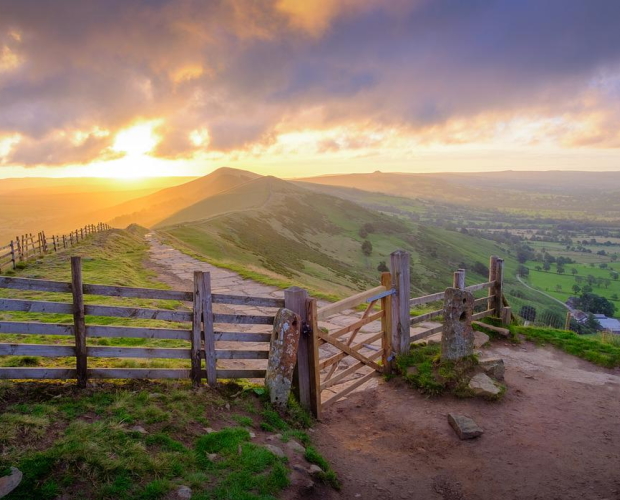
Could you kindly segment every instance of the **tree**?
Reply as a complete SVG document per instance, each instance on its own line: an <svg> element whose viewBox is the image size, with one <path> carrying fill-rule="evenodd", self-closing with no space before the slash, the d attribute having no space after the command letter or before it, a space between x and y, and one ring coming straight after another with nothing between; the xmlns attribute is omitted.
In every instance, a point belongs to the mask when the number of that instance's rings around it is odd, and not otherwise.
<svg viewBox="0 0 620 500"><path fill-rule="evenodd" d="M617 301L619 300L618 294L617 293L613 293L610 297L612 300Z"/></svg>
<svg viewBox="0 0 620 500"><path fill-rule="evenodd" d="M518 267L517 273L519 276L526 277L529 275L529 268L526 266L522 264L521 263Z"/></svg>
<svg viewBox="0 0 620 500"><path fill-rule="evenodd" d="M565 268L563 263L558 262L556 265L556 269L558 274L562 274L565 272Z"/></svg>
<svg viewBox="0 0 620 500"><path fill-rule="evenodd" d="M550 271L551 266L549 261L545 260L543 263L543 270L546 271Z"/></svg>
<svg viewBox="0 0 620 500"><path fill-rule="evenodd" d="M378 265L377 270L380 272L389 272L389 269L385 261L380 261Z"/></svg>
<svg viewBox="0 0 620 500"><path fill-rule="evenodd" d="M577 268L573 267L571 269L571 273L574 275L578 274L578 272Z"/></svg>
<svg viewBox="0 0 620 500"><path fill-rule="evenodd" d="M576 296L577 295L578 295L581 290L581 287L577 284L573 284L572 287L572 289Z"/></svg>
<svg viewBox="0 0 620 500"><path fill-rule="evenodd" d="M555 289L557 292L561 292L562 290L562 285L560 284L556 284Z"/></svg>
<svg viewBox="0 0 620 500"><path fill-rule="evenodd" d="M542 267L538 265L536 267L535 265L535 270L537 271L541 271L542 269Z"/></svg>
<svg viewBox="0 0 620 500"><path fill-rule="evenodd" d="M591 293L584 293L577 299L576 304L577 307L585 312L596 314L603 314L609 317L613 317L616 307L612 302L605 298L590 292Z"/></svg>
<svg viewBox="0 0 620 500"><path fill-rule="evenodd" d="M525 320L533 322L536 320L536 316L537 312L535 307L530 305L525 305L521 307L521 309L519 315L520 316Z"/></svg>
<svg viewBox="0 0 620 500"><path fill-rule="evenodd" d="M364 255L369 256L371 255L373 248L371 242L367 240L365 240L362 244L361 248Z"/></svg>
<svg viewBox="0 0 620 500"><path fill-rule="evenodd" d="M619 276L619 273L615 271L611 271L610 274L611 279L616 280L618 280Z"/></svg>
<svg viewBox="0 0 620 500"><path fill-rule="evenodd" d="M590 313L587 318L584 324L584 326L588 329L596 332L597 331L601 330L601 326L592 313Z"/></svg>
<svg viewBox="0 0 620 500"><path fill-rule="evenodd" d="M361 228L360 228L358 233L360 237L364 239L367 238L368 234L368 233L364 227L363 227Z"/></svg>
<svg viewBox="0 0 620 500"><path fill-rule="evenodd" d="M375 232L375 227L370 223L365 223L363 227L366 231L366 232L370 234Z"/></svg>

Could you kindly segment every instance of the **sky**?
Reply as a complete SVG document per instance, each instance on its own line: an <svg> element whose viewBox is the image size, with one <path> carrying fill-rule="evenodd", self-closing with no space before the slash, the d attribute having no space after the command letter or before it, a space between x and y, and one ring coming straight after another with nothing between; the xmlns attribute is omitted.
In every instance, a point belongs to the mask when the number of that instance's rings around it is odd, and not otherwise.
<svg viewBox="0 0 620 500"><path fill-rule="evenodd" d="M247 168L260 173L290 177L342 172L393 171L411 172L512 170L620 170L620 0L213 0L0 0L0 178L30 176L116 176L201 175L223 166Z"/></svg>

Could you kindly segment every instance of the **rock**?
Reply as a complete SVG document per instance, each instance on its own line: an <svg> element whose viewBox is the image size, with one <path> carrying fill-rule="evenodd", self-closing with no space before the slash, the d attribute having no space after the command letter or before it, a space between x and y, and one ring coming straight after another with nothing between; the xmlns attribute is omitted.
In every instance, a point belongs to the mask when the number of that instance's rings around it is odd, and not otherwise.
<svg viewBox="0 0 620 500"><path fill-rule="evenodd" d="M296 364L301 322L300 317L291 310L282 308L278 311L275 318L270 344L269 360L265 380L265 385L269 390L271 403L278 407L283 408L287 405Z"/></svg>
<svg viewBox="0 0 620 500"><path fill-rule="evenodd" d="M475 395L487 397L492 397L497 396L500 392L500 390L494 382L485 373L481 373L474 376L470 381L468 387L472 390Z"/></svg>
<svg viewBox="0 0 620 500"><path fill-rule="evenodd" d="M229 409L231 408L229 403L226 403L225 405L225 409L227 410L231 410Z"/></svg>
<svg viewBox="0 0 620 500"><path fill-rule="evenodd" d="M7 476L0 477L0 498L5 497L19 485L22 479L23 475L21 471L14 467L10 468L11 473Z"/></svg>
<svg viewBox="0 0 620 500"><path fill-rule="evenodd" d="M503 380L505 372L505 367L503 359L495 357L496 358L491 358L483 359L479 360L479 364L486 374L492 377L497 380Z"/></svg>
<svg viewBox="0 0 620 500"><path fill-rule="evenodd" d="M478 331L474 331L474 346L476 349L480 348L486 344L490 339L490 337L486 334L482 332Z"/></svg>
<svg viewBox="0 0 620 500"><path fill-rule="evenodd" d="M282 435L278 433L267 437L266 440L269 441L281 440L282 436Z"/></svg>
<svg viewBox="0 0 620 500"><path fill-rule="evenodd" d="M287 443L287 447L292 450L297 452L304 453L305 453L305 449L301 444L294 440L292 440Z"/></svg>
<svg viewBox="0 0 620 500"><path fill-rule="evenodd" d="M286 456L284 452L281 448L274 445L266 444L268 445L264 445L264 447L275 455L281 458L282 458Z"/></svg>
<svg viewBox="0 0 620 500"><path fill-rule="evenodd" d="M149 395L149 399L157 399L163 397L163 394L159 393L152 393L150 394Z"/></svg>
<svg viewBox="0 0 620 500"><path fill-rule="evenodd" d="M465 416L450 413L448 416L448 421L451 426L459 437L462 440L475 438L483 434L483 430L472 419Z"/></svg>
<svg viewBox="0 0 620 500"><path fill-rule="evenodd" d="M208 434L216 432L213 428L209 427L205 428L204 427L204 431Z"/></svg>
<svg viewBox="0 0 620 500"><path fill-rule="evenodd" d="M254 432L250 431L249 430L249 435L251 439L252 439L256 438L256 434Z"/></svg>
<svg viewBox="0 0 620 500"><path fill-rule="evenodd" d="M130 432L133 432L141 434L148 434L148 432L141 426L134 426L129 429Z"/></svg>
<svg viewBox="0 0 620 500"><path fill-rule="evenodd" d="M315 476L323 473L323 471L318 465L312 464L307 470L307 471L310 475Z"/></svg>
<svg viewBox="0 0 620 500"><path fill-rule="evenodd" d="M189 487L185 486L180 486L176 492L177 498L184 499L190 499L192 496L192 491Z"/></svg>
<svg viewBox="0 0 620 500"><path fill-rule="evenodd" d="M212 462L215 462L217 460L218 456L216 453L212 453L207 455L208 459Z"/></svg>
<svg viewBox="0 0 620 500"><path fill-rule="evenodd" d="M441 344L441 356L442 360L457 360L473 354L474 344L474 332L471 325L471 318L473 309L474 301L473 295L467 291L454 288L447 288L445 291L444 314L444 319Z"/></svg>

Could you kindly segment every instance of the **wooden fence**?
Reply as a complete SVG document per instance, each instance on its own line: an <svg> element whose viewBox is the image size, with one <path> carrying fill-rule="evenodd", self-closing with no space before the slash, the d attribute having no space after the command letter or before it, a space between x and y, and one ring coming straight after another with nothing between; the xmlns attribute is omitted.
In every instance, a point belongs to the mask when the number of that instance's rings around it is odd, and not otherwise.
<svg viewBox="0 0 620 500"><path fill-rule="evenodd" d="M73 315L72 324L58 324L34 322L0 321L0 334L53 335L74 336L74 345L56 345L0 343L0 355L59 357L75 357L75 368L0 368L0 379L77 379L78 385L85 386L88 379L106 378L110 379L131 378L190 378L197 386L205 377L211 386L219 379L264 377L266 370L221 370L216 368L216 361L222 359L268 359L268 350L216 349L215 341L269 343L271 333L257 333L224 331L217 328L223 325L273 325L275 315L219 314L213 312L213 304L224 304L280 308L284 306L284 300L279 299L217 294L211 293L210 273L194 272L194 291L181 291L88 284L82 284L81 257L71 257L72 282L63 282L6 277L0 277L0 288L71 294L72 302L60 302L8 299L0 299L0 311L19 311L31 313L50 313ZM88 358L140 358L189 359L192 366L188 369L114 368L88 368ZM192 303L191 309L178 310L84 304L84 295L177 301ZM98 346L87 345L88 338L116 338L170 339L188 341L186 348L157 348ZM185 324L184 328L158 328L86 324L86 316L157 320Z"/></svg>
<svg viewBox="0 0 620 500"><path fill-rule="evenodd" d="M38 255L43 255L50 252L54 252L71 247L93 233L105 231L112 228L103 222L96 224L90 224L66 234L47 237L44 231L40 231L35 238L32 233L17 236L6 245L0 247L0 272L9 269L16 269L18 263L26 261Z"/></svg>

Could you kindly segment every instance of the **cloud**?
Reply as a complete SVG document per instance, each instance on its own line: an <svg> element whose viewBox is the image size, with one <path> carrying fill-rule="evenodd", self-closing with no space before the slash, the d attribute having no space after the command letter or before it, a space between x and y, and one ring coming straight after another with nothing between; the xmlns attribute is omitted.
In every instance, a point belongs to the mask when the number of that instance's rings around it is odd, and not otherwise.
<svg viewBox="0 0 620 500"><path fill-rule="evenodd" d="M197 0L103 0L88 2L41 2L34 0L0 0L0 136L19 135L21 139L4 160L4 164L51 165L87 162L107 157L113 135L139 121L162 120L157 132L162 139L152 154L168 158L187 158L199 152L229 152L251 150L275 144L278 134L311 129L325 131L347 126L372 131L386 127L419 142L465 143L480 137L493 139L498 125L520 116L536 121L557 117L574 125L544 128L551 138L568 147L620 147L617 132L620 119L618 78L620 61L620 2L609 0L586 2L579 0L478 0L467 2L452 0L366 0L311 0L307 1ZM327 138L317 146L317 152L359 148L354 140ZM110 137L92 137L77 145L67 138L74 130L109 130ZM206 129L209 141L196 142L191 133ZM480 125L481 131L468 130L468 123Z"/></svg>

